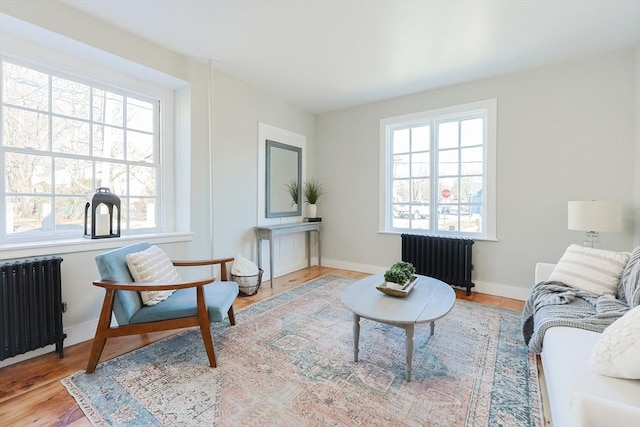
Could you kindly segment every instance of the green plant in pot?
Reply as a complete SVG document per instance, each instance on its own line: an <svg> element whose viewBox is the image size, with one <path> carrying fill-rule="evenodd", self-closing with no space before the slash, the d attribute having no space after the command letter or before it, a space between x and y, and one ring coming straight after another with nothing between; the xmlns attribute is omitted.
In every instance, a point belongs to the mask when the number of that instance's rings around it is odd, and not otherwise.
<svg viewBox="0 0 640 427"><path fill-rule="evenodd" d="M401 261L396 263L393 265L404 270L409 275L409 279L416 272L415 268L412 263Z"/></svg>
<svg viewBox="0 0 640 427"><path fill-rule="evenodd" d="M324 194L324 190L322 184L316 179L314 179L309 181L305 181L303 191L305 201L309 206L309 217L314 218L316 217L317 209L317 203L320 197Z"/></svg>
<svg viewBox="0 0 640 427"><path fill-rule="evenodd" d="M410 263L400 261L396 263L389 268L384 274L384 278L387 283L387 286L396 289L402 289L407 283L415 272L415 267Z"/></svg>
<svg viewBox="0 0 640 427"><path fill-rule="evenodd" d="M298 181L292 180L291 180L289 184L285 184L287 191L291 197L291 201L290 205L293 206L297 205L299 202L298 198L300 193L299 189L299 185Z"/></svg>

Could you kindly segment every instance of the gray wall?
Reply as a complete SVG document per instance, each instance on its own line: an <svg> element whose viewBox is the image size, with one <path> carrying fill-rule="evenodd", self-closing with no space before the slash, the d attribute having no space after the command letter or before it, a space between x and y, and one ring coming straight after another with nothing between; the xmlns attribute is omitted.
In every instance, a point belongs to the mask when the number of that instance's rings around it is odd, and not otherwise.
<svg viewBox="0 0 640 427"><path fill-rule="evenodd" d="M214 239L213 243L216 253L221 253L230 246L235 247L246 257L255 260L257 247L253 227L257 225L258 193L258 123L261 122L299 134L307 136L306 152L308 177L315 175L315 116L288 104L268 93L254 88L236 79L218 71L213 72L213 119L214 127L212 172L213 176L213 203ZM230 252L227 256L235 256L237 252Z"/></svg>
<svg viewBox="0 0 640 427"><path fill-rule="evenodd" d="M491 98L498 98L497 171L497 242L479 241L474 246L474 257L476 290L523 299L532 285L534 264L538 261L556 262L569 244L583 242L584 233L567 230L567 200L610 199L620 200L625 207L624 232L601 234L602 248L631 251L635 232L640 226L638 215L637 165L637 82L639 70L636 47L629 49L369 104L319 115L317 126L319 176L327 187L323 210L330 213L325 223L324 256L328 263L373 272L400 259L400 236L378 233L379 179L379 119Z"/></svg>

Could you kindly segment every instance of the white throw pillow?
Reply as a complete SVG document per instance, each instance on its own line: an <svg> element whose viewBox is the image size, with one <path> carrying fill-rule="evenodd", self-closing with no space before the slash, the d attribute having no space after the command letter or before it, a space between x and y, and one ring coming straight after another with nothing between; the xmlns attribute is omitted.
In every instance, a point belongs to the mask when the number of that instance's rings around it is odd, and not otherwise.
<svg viewBox="0 0 640 427"><path fill-rule="evenodd" d="M640 306L637 306L628 312L605 329L596 344L592 353L590 362L592 367L600 374L606 376L629 379L640 379Z"/></svg>
<svg viewBox="0 0 640 427"><path fill-rule="evenodd" d="M257 265L250 260L244 257L239 253L235 258L231 270L231 274L238 276L252 276L260 274Z"/></svg>
<svg viewBox="0 0 640 427"><path fill-rule="evenodd" d="M152 246L147 249L140 252L129 254L126 257L128 267L135 282L153 282L172 283L179 282L180 278L175 267L167 255L158 246ZM140 291L143 304L150 306L155 305L166 299L176 291L173 290L165 290L161 291Z"/></svg>
<svg viewBox="0 0 640 427"><path fill-rule="evenodd" d="M588 292L596 296L600 296L605 294L616 295L622 272L630 257L630 253L589 248L572 243L567 249L549 277L549 281L556 281L561 282L568 286Z"/></svg>

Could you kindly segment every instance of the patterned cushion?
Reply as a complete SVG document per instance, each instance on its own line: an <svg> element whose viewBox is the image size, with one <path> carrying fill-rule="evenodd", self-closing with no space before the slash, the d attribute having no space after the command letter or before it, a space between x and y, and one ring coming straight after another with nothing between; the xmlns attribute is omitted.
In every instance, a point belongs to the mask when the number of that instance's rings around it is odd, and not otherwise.
<svg viewBox="0 0 640 427"><path fill-rule="evenodd" d="M172 283L179 282L180 278L174 265L165 253L161 249L154 245L143 251L126 255L127 264L132 276L136 282L153 282ZM172 290L164 290L162 291L141 291L140 293L143 303L148 306L155 305L166 299L176 291Z"/></svg>
<svg viewBox="0 0 640 427"><path fill-rule="evenodd" d="M567 249L549 277L549 281L558 281L568 286L588 292L596 296L600 296L605 294L616 295L623 269L629 261L630 252L618 252L584 247L573 243Z"/></svg>
<svg viewBox="0 0 640 427"><path fill-rule="evenodd" d="M605 329L595 346L591 358L591 366L600 374L612 377L630 379L640 379L640 364L638 358L640 354L640 306L638 306L628 312Z"/></svg>
<svg viewBox="0 0 640 427"><path fill-rule="evenodd" d="M630 259L623 271L618 292L618 298L628 304L630 308L640 305L640 245L633 250Z"/></svg>

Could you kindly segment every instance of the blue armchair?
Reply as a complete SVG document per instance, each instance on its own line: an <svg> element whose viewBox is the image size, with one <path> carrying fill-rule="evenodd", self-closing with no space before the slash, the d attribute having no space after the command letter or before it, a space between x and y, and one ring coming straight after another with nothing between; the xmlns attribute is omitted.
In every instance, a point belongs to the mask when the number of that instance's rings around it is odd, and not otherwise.
<svg viewBox="0 0 640 427"><path fill-rule="evenodd" d="M191 266L220 265L221 282L212 283L215 278L189 282L171 283L145 282L134 282L127 264L126 255L143 251L152 245L145 242L131 245L96 256L95 260L102 280L93 282L94 285L104 288L106 292L86 371L88 373L94 372L107 339L108 338L181 328L199 326L211 368L217 366L210 326L211 321L222 321L228 318L231 325L236 324L232 305L239 292L238 284L227 280L227 263L233 261L233 258L196 261L172 261L176 267ZM176 290L173 294L165 300L151 306L143 305L140 291L159 291L162 290ZM112 311L118 323L117 327L110 327Z"/></svg>

